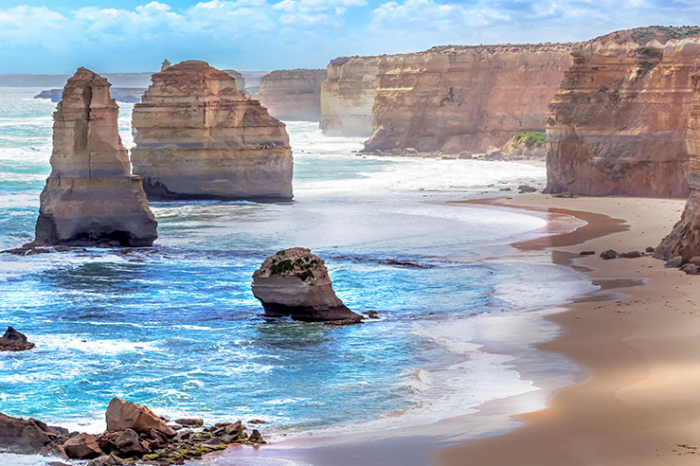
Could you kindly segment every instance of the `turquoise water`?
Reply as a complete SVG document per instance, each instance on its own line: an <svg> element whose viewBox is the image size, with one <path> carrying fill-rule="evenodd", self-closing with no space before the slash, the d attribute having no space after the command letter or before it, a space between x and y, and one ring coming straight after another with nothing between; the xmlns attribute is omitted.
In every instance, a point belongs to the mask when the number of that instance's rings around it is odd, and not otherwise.
<svg viewBox="0 0 700 466"><path fill-rule="evenodd" d="M77 429L97 431L104 428L103 413L113 395L142 403L167 416L202 416L206 421L263 418L268 432L293 434L328 429L344 429L388 419L393 423L420 423L463 412L486 400L536 389L532 381L522 379L513 366L513 355L486 353L478 342L486 339L469 316L522 312L536 306L561 302L591 286L573 271L548 264L505 260L480 262L483 257L507 254L508 242L544 226L542 218L487 208L447 205L445 201L498 195L501 188L544 183L544 166L494 162L366 158L355 156L362 140L323 137L313 123L290 123L288 127L295 152L294 203L200 202L156 203L151 206L159 221L159 239L155 247L125 254L118 250L95 250L27 257L0 255L0 326L13 325L38 345L32 352L0 355L0 412L26 417L31 416ZM0 89L0 249L15 247L32 240L41 189L49 173L53 103L31 98L39 89ZM326 259L338 295L356 312L379 311L381 320L344 328L265 319L250 290L251 274L269 253L291 246L307 246ZM120 127L125 144L131 146L129 117L132 106L122 104ZM394 266L392 261L409 262L415 266ZM561 284L554 290L546 284L554 280Z"/></svg>

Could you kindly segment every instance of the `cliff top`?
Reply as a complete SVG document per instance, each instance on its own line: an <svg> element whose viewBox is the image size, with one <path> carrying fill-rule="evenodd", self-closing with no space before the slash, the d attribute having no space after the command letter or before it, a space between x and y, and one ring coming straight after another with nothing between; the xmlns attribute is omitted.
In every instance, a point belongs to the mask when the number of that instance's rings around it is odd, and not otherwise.
<svg viewBox="0 0 700 466"><path fill-rule="evenodd" d="M682 26L678 27L670 26L650 26L626 30L616 31L590 40L589 43L596 42L604 43L627 44L633 43L639 45L645 45L655 40L663 44L671 40L677 40L698 37L700 37L700 26Z"/></svg>
<svg viewBox="0 0 700 466"><path fill-rule="evenodd" d="M306 75L312 74L313 75L319 74L320 75L325 75L327 69L314 69L294 68L296 69L280 70L276 70L268 73L260 79L267 79L280 76L293 74Z"/></svg>
<svg viewBox="0 0 700 466"><path fill-rule="evenodd" d="M237 89L234 77L224 71L219 70L209 65L207 62L198 60L187 60L171 66L165 70L155 74L152 77L153 84L157 83L178 89L182 93L185 89L189 89L198 95L205 95L213 93L222 95L226 94L235 99L245 99L245 96ZM152 93L153 89L153 85L147 90L144 98ZM218 83L216 87L211 87L214 82Z"/></svg>

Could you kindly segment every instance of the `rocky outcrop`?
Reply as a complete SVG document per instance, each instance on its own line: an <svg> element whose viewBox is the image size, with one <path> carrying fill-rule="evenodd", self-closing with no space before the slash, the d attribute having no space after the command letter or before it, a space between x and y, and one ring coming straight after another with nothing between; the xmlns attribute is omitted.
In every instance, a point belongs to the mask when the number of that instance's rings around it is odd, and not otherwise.
<svg viewBox="0 0 700 466"><path fill-rule="evenodd" d="M326 70L306 69L295 69L274 71L261 78L259 92L255 97L266 107L271 115L282 120L320 121L321 111L321 85L326 76Z"/></svg>
<svg viewBox="0 0 700 466"><path fill-rule="evenodd" d="M108 406L105 417L108 431L123 431L129 429L139 432L148 432L152 429L157 430L169 436L175 435L175 432L158 416L149 409L145 407L132 402L127 402L121 399L115 397L111 401Z"/></svg>
<svg viewBox="0 0 700 466"><path fill-rule="evenodd" d="M117 127L118 107L109 94L109 81L84 68L80 68L63 89L63 99L54 115L52 169L40 198L40 212L36 227L36 238L32 246L53 245L80 246L151 246L157 237L157 223L149 208L140 177L131 175L128 153L122 144Z"/></svg>
<svg viewBox="0 0 700 466"><path fill-rule="evenodd" d="M424 52L383 57L379 62L377 92L374 107L374 123L372 136L365 144L365 151L370 152L412 149L421 152L441 152L445 154L483 153L491 146L499 148L520 132L545 131L548 105L558 89L565 71L571 66L571 44L545 44L540 45L454 46L436 47Z"/></svg>
<svg viewBox="0 0 700 466"><path fill-rule="evenodd" d="M131 103L135 103L140 102L142 96L146 89L144 88L125 88L114 87L110 88L110 96L118 102ZM36 99L49 99L53 102L60 102L62 99L63 89L52 89L43 91L34 97Z"/></svg>
<svg viewBox="0 0 700 466"><path fill-rule="evenodd" d="M689 186L690 194L680 220L669 234L654 251L654 257L668 260L673 258L681 257L678 266L700 255L700 76L695 76L693 83L695 89L693 102L688 124L687 149L690 155Z"/></svg>
<svg viewBox="0 0 700 466"><path fill-rule="evenodd" d="M367 137L372 134L373 115L372 110L377 92L377 80L378 66L382 57L355 57L338 58L331 61L327 68L327 76L321 87L321 119L320 126L324 135L335 136L358 136Z"/></svg>
<svg viewBox="0 0 700 466"><path fill-rule="evenodd" d="M292 154L284 124L271 116L260 103L245 96L238 90L234 81L227 73L215 69L201 61L185 61L153 76L153 82L144 95L142 102L135 106L133 114L136 147L132 151L133 172L141 176L149 199L253 199L286 200L292 198Z"/></svg>
<svg viewBox="0 0 700 466"><path fill-rule="evenodd" d="M27 337L23 334L17 331L12 327L8 327L4 335L0 339L0 351L7 351L16 352L32 350L36 345L28 341Z"/></svg>
<svg viewBox="0 0 700 466"><path fill-rule="evenodd" d="M305 248L293 248L281 251L267 258L253 276L253 294L263 305L267 317L291 317L292 319L309 322L328 322L346 324L361 322L362 316L349 310L335 294L324 261Z"/></svg>
<svg viewBox="0 0 700 466"><path fill-rule="evenodd" d="M559 91L551 105L547 132L549 144L547 193L567 192L586 195L617 195L682 197L688 194L688 154L685 140L693 93L691 76L700 69L700 28L678 28L653 27L616 32L581 44L573 51L574 65L566 74Z"/></svg>
<svg viewBox="0 0 700 466"><path fill-rule="evenodd" d="M61 428L49 426L42 422L32 419L27 420L13 417L0 413L0 453L29 454L53 455L64 456L62 448L59 446L68 438L68 431Z"/></svg>

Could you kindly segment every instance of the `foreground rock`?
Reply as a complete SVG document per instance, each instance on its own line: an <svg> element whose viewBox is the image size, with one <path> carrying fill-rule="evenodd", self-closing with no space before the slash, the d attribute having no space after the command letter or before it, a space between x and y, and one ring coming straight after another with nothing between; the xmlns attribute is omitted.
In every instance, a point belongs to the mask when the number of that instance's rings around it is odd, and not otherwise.
<svg viewBox="0 0 700 466"><path fill-rule="evenodd" d="M306 121L320 121L321 107L320 101L321 97L321 85L326 76L326 69L296 69L292 70L282 70L274 71L262 77L260 81L260 88L255 97L266 107L271 115L282 120L289 121L297 120Z"/></svg>
<svg viewBox="0 0 700 466"><path fill-rule="evenodd" d="M616 32L579 45L574 52L574 65L567 73L551 106L547 134L549 144L547 193L568 192L585 195L620 195L666 197L685 197L688 192L688 153L686 149L686 135L693 94L692 76L697 70L697 63L700 56L700 27L652 27Z"/></svg>
<svg viewBox="0 0 700 466"><path fill-rule="evenodd" d="M548 106L558 89L565 71L572 65L571 44L543 44L535 45L451 46L436 47L423 52L380 57L378 65L377 92L374 107L373 133L365 145L365 151L370 152L412 148L420 152L440 152L444 154L483 153L491 147L502 147L518 134L525 132L544 132L547 120Z"/></svg>
<svg viewBox="0 0 700 466"><path fill-rule="evenodd" d="M36 239L30 246L64 245L69 246L151 246L157 237L157 223L150 209L139 177L131 175L128 153L122 144L117 127L118 107L109 94L110 85L107 80L84 68L80 68L64 87L62 102L58 104L54 117L53 151L51 158L52 171L40 198L40 212L36 227Z"/></svg>
<svg viewBox="0 0 700 466"><path fill-rule="evenodd" d="M184 61L152 76L152 84L143 96L143 101L135 106L133 114L136 147L132 151L134 173L142 176L144 187L150 200L203 199L254 199L287 200L292 199L292 154L284 124L271 116L259 102L248 98L237 89L234 79L225 72L215 69L201 61Z"/></svg>
<svg viewBox="0 0 700 466"><path fill-rule="evenodd" d="M363 317L349 310L335 294L328 272L323 260L313 254L306 248L292 248L281 251L267 258L253 276L253 294L263 305L266 316L273 317L289 316L293 319L308 322L323 322L341 324L349 324L361 322Z"/></svg>
<svg viewBox="0 0 700 466"><path fill-rule="evenodd" d="M0 351L9 351L16 352L32 350L36 345L28 341L27 337L23 334L17 331L12 327L8 327L4 335L0 339Z"/></svg>
<svg viewBox="0 0 700 466"><path fill-rule="evenodd" d="M49 455L80 460L92 460L88 466L113 466L141 461L145 464L156 464L162 466L182 464L187 460L198 458L208 453L224 449L233 444L261 445L266 443L259 431L254 428L249 435L240 421L229 423L222 423L194 430L183 429L176 433L147 408L115 398L111 402L107 412L108 430L99 436L82 433L70 433L65 429L49 426L35 419L24 420L0 414L0 453L31 454Z"/></svg>

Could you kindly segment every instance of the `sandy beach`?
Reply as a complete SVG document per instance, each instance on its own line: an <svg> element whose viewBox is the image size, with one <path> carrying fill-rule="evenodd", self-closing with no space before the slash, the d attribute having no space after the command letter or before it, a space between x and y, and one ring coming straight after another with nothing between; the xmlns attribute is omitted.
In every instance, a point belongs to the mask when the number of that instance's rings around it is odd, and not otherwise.
<svg viewBox="0 0 700 466"><path fill-rule="evenodd" d="M700 381L700 368L692 361L700 348L700 326L695 309L699 291L693 289L698 277L688 276L652 258L604 260L598 256L606 248L624 252L656 246L680 216L684 200L621 198L585 198L563 199L537 194L506 199L476 202L550 214L551 221L569 214L588 222L574 232L561 234L561 226L552 221L534 239L513 244L522 254L551 253L552 260L585 273L601 289L563 308L534 311L536 316L556 323L562 329L555 340L535 346L542 350L565 356L583 369L576 376L577 384L554 392L556 381L537 380L541 390L485 403L475 413L417 428L399 429L378 433L292 440L257 450L237 448L210 459L212 464L229 465L242 458L294 461L312 465L390 464L401 458L401 464L448 466L477 465L549 465L698 464L700 398L696 397ZM527 367L518 367L525 378L530 377ZM592 256L579 256L585 250L597 252Z"/></svg>
<svg viewBox="0 0 700 466"><path fill-rule="evenodd" d="M641 279L645 285L618 288L624 297L600 300L588 300L570 305L570 311L549 317L563 328L557 340L540 345L541 349L562 354L582 367L588 375L583 383L558 391L552 398L547 409L517 416L525 425L507 434L469 442L430 453L430 463L439 466L476 465L568 465L676 465L699 464L700 428L700 366L696 360L700 349L700 323L697 306L700 299L697 277L688 276L675 269L665 269L663 262L651 258L603 260L596 255L586 257L571 256L573 266L587 268L586 273L595 280ZM580 243L553 238L551 246L564 253L577 254L581 251L614 249L619 252L643 249L657 244L679 217L684 202L673 200L615 198L556 199L549 196L533 195L498 202L504 205L532 208L556 208L600 214L624 220L631 228ZM544 247L546 239L537 241Z"/></svg>

